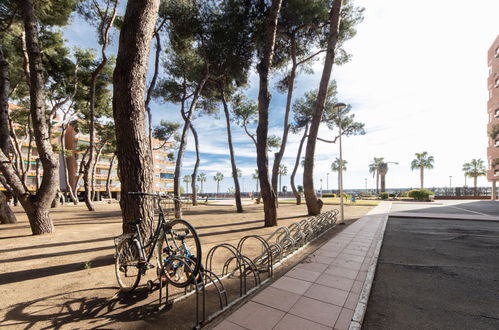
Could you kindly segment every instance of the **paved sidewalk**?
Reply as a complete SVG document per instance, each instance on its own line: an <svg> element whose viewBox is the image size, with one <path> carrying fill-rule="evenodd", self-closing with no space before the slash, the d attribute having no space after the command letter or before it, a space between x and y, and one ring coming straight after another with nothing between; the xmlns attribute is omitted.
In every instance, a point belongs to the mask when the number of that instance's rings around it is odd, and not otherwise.
<svg viewBox="0 0 499 330"><path fill-rule="evenodd" d="M216 330L239 329L253 329L257 330L270 329L302 330L329 329L348 329L355 311L368 274L368 270L375 255L377 246L386 222L391 205L391 202L383 202L365 216L346 228L282 277L266 288L216 326Z"/></svg>

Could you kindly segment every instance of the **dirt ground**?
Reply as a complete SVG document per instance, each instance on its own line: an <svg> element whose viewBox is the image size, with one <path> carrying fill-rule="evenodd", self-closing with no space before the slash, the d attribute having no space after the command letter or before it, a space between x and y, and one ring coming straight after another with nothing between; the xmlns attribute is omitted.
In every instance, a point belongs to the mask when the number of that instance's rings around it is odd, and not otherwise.
<svg viewBox="0 0 499 330"><path fill-rule="evenodd" d="M194 311L195 297L187 299L159 315L157 311L158 290L151 293L145 288L146 279L154 279L156 271L150 270L135 293L125 296L119 295L114 269L114 247L113 238L121 234L121 218L118 204L98 204L96 212L87 212L84 206L63 206L53 210L52 215L56 229L54 234L39 236L32 236L27 220L21 208L14 207L19 223L14 225L0 225L0 327L25 329L30 328L113 328L159 328L180 329L193 327L185 322L195 320ZM200 235L204 257L211 247L222 242L236 245L243 236L254 234L266 237L277 228L263 228L263 211L261 205L246 205L244 214L236 214L233 206L200 205L184 212L184 218L193 224ZM278 211L280 226L287 226L306 217L306 206L286 205L281 204ZM373 206L349 206L345 208L346 219L357 219L369 211ZM313 246L294 257L295 261L313 251ZM276 274L283 273L293 260L289 260ZM336 206L324 205L324 212ZM236 289L230 296L239 296ZM229 283L227 291L235 289Z"/></svg>

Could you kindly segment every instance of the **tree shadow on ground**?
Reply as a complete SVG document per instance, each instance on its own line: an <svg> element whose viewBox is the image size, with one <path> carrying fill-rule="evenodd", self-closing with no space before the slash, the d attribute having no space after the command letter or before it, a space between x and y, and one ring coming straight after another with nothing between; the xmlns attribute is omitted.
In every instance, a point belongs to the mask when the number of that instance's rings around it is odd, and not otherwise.
<svg viewBox="0 0 499 330"><path fill-rule="evenodd" d="M58 247L77 244L87 243L91 243L105 241L109 241L113 239L113 237L105 237L101 238L86 240L75 241L63 242L54 243L35 245L31 245L23 247L18 247L17 246L16 251L37 249L53 247ZM12 251L11 247L8 249L0 250L0 253L3 253ZM10 238L25 237L30 237L33 235L24 235L22 236L16 236Z"/></svg>
<svg viewBox="0 0 499 330"><path fill-rule="evenodd" d="M51 323L43 328L50 329L59 329L63 326L81 328L83 320L92 323L82 327L98 329L109 328L114 322L132 322L147 318L159 313L156 304L137 305L149 296L147 288L138 288L133 293L125 294L116 293L112 298L94 296L102 295L102 291L111 290L116 290L115 286L103 288L80 290L45 297L13 305L0 322L8 327L12 327L28 329L34 327L38 328L43 323Z"/></svg>
<svg viewBox="0 0 499 330"><path fill-rule="evenodd" d="M75 262L77 263L72 263L42 268L24 270L0 274L0 283L5 284L16 283L18 282L56 275L79 271L84 269L86 265L82 262ZM99 257L88 261L88 267L94 268L106 266L114 264L113 253L105 256Z"/></svg>

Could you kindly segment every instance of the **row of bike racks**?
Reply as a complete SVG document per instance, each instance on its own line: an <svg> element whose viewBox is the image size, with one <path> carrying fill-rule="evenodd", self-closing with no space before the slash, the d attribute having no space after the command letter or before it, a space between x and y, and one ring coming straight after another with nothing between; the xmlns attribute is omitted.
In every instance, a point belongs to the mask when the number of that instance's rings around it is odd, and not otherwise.
<svg viewBox="0 0 499 330"><path fill-rule="evenodd" d="M205 264L201 266L199 274L195 282L185 288L183 295L173 300L172 303L196 294L196 328L200 328L259 288L273 277L275 267L279 266L282 262L336 225L338 210L332 210L291 224L287 227L279 227L265 239L259 235L249 235L240 239L237 246L227 243L223 243L213 246L207 253ZM163 308L168 304L169 292L169 285L159 280L159 308ZM217 297L217 307L216 311L207 316L207 290L212 287ZM238 295L230 301L225 282L230 280L237 281L239 289ZM257 248L249 242L256 242ZM222 266L216 267L216 261L222 261L217 264ZM166 290L163 296L163 286Z"/></svg>

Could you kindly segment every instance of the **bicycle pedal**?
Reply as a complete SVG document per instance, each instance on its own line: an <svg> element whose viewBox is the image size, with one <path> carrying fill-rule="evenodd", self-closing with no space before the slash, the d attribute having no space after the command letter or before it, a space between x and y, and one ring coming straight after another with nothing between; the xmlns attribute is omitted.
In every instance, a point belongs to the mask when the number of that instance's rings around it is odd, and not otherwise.
<svg viewBox="0 0 499 330"><path fill-rule="evenodd" d="M156 267L152 264L150 263L147 263L146 266L147 269L151 269Z"/></svg>

